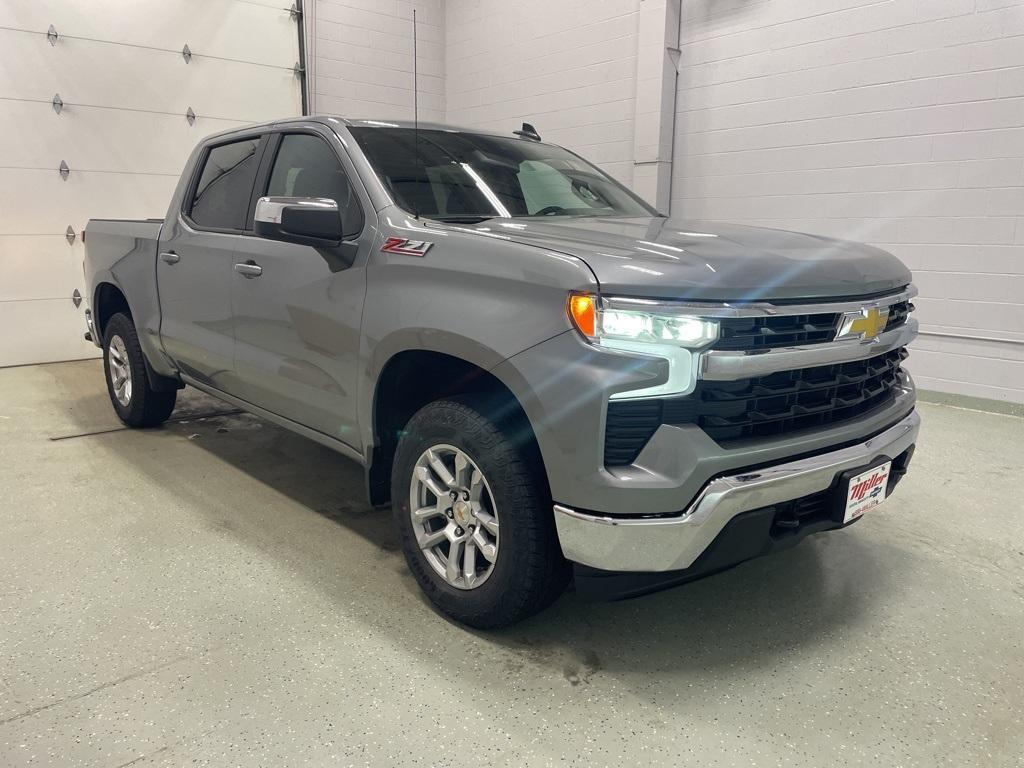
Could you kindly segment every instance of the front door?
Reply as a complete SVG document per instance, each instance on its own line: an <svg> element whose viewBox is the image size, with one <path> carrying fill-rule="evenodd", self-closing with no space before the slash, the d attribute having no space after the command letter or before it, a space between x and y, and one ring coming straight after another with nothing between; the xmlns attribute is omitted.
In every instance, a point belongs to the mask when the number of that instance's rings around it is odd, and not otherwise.
<svg viewBox="0 0 1024 768"><path fill-rule="evenodd" d="M162 231L156 270L161 308L161 340L166 353L183 373L201 382L226 391L232 390L234 344L231 302L234 251L246 228L251 195L263 148L262 137L254 136L208 148L201 159L179 216L169 216Z"/></svg>
<svg viewBox="0 0 1024 768"><path fill-rule="evenodd" d="M277 134L269 144L260 186L268 196L327 198L335 200L342 217L344 240L337 248L319 248L251 237L243 238L233 257L232 298L235 344L235 366L240 398L358 448L357 421L357 368L361 320L366 284L360 251L367 251L372 234L364 218L362 202L341 160L342 150L334 134L312 132Z"/></svg>

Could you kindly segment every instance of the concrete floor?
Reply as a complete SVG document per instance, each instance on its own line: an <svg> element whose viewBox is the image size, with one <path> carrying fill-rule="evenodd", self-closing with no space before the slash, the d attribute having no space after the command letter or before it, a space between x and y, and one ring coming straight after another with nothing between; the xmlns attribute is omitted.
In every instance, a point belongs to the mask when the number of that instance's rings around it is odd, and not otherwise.
<svg viewBox="0 0 1024 768"><path fill-rule="evenodd" d="M360 470L328 450L244 414L199 418L228 408L188 390L172 424L152 431L120 430L106 397L98 361L0 370L0 685L0 765L110 766L249 765L428 765L977 766L1024 766L1024 516L1019 486L1024 468L1024 420L923 404L925 424L912 472L885 506L848 531L817 536L791 551L658 595L616 604L590 604L567 593L551 610L509 631L471 633L445 621L425 605L399 554L388 515L370 511L362 500Z"/></svg>

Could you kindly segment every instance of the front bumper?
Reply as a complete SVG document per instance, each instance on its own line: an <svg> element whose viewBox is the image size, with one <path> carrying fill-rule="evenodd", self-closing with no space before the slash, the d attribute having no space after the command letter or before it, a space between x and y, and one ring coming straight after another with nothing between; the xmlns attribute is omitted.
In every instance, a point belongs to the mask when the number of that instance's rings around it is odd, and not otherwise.
<svg viewBox="0 0 1024 768"><path fill-rule="evenodd" d="M884 457L894 460L913 446L919 433L920 417L912 412L897 423L871 438L848 447L750 471L718 477L708 482L685 510L674 516L627 518L585 513L562 505L554 506L557 531L564 555L570 561L604 571L655 572L677 571L689 568L732 520L742 514L828 490L840 473L867 465Z"/></svg>

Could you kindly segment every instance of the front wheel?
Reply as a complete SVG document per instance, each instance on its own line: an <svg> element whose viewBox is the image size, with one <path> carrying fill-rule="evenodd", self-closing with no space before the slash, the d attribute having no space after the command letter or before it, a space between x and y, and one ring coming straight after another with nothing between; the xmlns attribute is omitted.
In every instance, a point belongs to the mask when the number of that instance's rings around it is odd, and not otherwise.
<svg viewBox="0 0 1024 768"><path fill-rule="evenodd" d="M132 427L149 427L159 425L168 419L175 406L177 391L173 389L166 391L156 391L150 385L143 355L133 320L128 314L118 313L110 318L105 329L103 351L103 358L108 391L114 410L123 423Z"/></svg>
<svg viewBox="0 0 1024 768"><path fill-rule="evenodd" d="M485 629L510 625L543 609L557 598L566 585L570 571L560 552L542 470L532 446L515 442L516 430L500 427L487 417L485 403L471 400L443 400L426 405L407 423L397 448L392 477L393 508L408 566L428 598L444 613L469 626Z"/></svg>

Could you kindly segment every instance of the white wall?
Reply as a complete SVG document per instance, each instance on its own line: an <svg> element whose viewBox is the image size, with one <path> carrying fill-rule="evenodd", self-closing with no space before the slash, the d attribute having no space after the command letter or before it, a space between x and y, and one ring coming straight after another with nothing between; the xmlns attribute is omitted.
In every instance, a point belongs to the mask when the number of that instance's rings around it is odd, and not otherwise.
<svg viewBox="0 0 1024 768"><path fill-rule="evenodd" d="M0 366L78 358L96 354L96 348L84 341L84 306L76 309L71 299L74 289L83 290L81 233L90 217L162 217L188 153L204 135L241 124L301 112L299 81L291 70L298 57L298 29L281 2L274 0L167 1L159 0L0 0ZM60 36L52 46L45 35L51 23ZM58 92L65 106L56 114L50 101ZM62 160L71 168L66 181L57 172ZM180 52L187 42L194 56L187 64ZM64 237L68 225L77 233L72 245ZM185 116L189 106L197 114L192 126Z"/></svg>
<svg viewBox="0 0 1024 768"><path fill-rule="evenodd" d="M443 121L445 116L445 33L443 0L341 0L305 0L308 37L307 57L311 73L311 111L353 118L413 118L413 56L412 13L414 6L417 13L419 116L423 121Z"/></svg>
<svg viewBox="0 0 1024 768"><path fill-rule="evenodd" d="M543 137L574 149L629 185L633 180L638 0L520 0L448 0L446 18L447 122L510 132L526 121L534 124Z"/></svg>
<svg viewBox="0 0 1024 768"><path fill-rule="evenodd" d="M683 0L682 47L673 187L673 214L801 230L867 241L892 251L911 267L922 297L916 302L923 332L908 361L920 387L1024 403L1024 0L743 0Z"/></svg>

